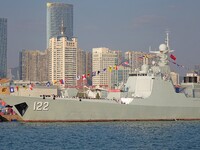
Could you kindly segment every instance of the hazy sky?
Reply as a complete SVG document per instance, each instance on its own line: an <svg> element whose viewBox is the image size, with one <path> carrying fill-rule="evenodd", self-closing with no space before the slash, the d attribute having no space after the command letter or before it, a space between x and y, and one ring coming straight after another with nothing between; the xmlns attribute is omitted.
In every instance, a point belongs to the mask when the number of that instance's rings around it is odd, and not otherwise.
<svg viewBox="0 0 200 150"><path fill-rule="evenodd" d="M199 10L200 0L58 0L51 1L43 0L0 0L0 18L3 17L8 19L8 67L14 67L18 66L19 51L23 49L37 50L44 50L46 47L46 2L61 2L73 4L74 8L74 36L78 38L79 48L90 51L95 47L107 47L111 49L121 50L125 51L132 50L148 52L149 46L151 46L153 50L158 48L160 44L164 42L165 34L166 29L170 31L170 47L175 50L174 54L177 58L177 63L187 66L192 66L196 64L200 64L200 8Z"/></svg>

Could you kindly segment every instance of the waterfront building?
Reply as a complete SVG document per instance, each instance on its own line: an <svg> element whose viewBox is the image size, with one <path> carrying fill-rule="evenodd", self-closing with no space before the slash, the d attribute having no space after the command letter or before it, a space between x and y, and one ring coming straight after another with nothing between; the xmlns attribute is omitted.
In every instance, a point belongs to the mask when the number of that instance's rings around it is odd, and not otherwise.
<svg viewBox="0 0 200 150"><path fill-rule="evenodd" d="M80 76L86 73L86 52L84 50L80 49L78 49L77 52L77 75L81 75Z"/></svg>
<svg viewBox="0 0 200 150"><path fill-rule="evenodd" d="M5 18L0 18L0 61L1 59L0 64L0 78L5 78L7 75L7 19Z"/></svg>
<svg viewBox="0 0 200 150"><path fill-rule="evenodd" d="M83 51L85 50L78 49L77 54L77 76L80 77L80 80L77 81L77 86L81 87L85 85L87 86L92 85L92 53L88 51ZM83 76L84 74L86 77L86 79L84 79L84 82L81 77Z"/></svg>
<svg viewBox="0 0 200 150"><path fill-rule="evenodd" d="M7 77L10 79L15 80L19 80L20 79L19 74L19 67L15 67L13 68L9 68L7 73Z"/></svg>
<svg viewBox="0 0 200 150"><path fill-rule="evenodd" d="M44 51L44 52L37 50L22 50L19 54L19 68L20 80L27 81L40 81L38 82L44 81L48 81L48 67L47 50Z"/></svg>
<svg viewBox="0 0 200 150"><path fill-rule="evenodd" d="M135 72L135 70L140 70L142 65L142 64L146 63L145 64L151 65L153 60L157 59L156 55L155 54L151 54L143 52L135 51L128 51L126 52L125 53L125 59L129 64L131 68L131 72Z"/></svg>
<svg viewBox="0 0 200 150"><path fill-rule="evenodd" d="M117 65L117 69L112 71L111 86L112 89L123 89L124 86L129 76L130 70L131 72L131 67L123 64L122 64L118 66Z"/></svg>
<svg viewBox="0 0 200 150"><path fill-rule="evenodd" d="M86 58L85 57L86 60L85 65L86 69L85 73L86 71L86 74L89 74L89 78L88 76L87 81L88 85L92 85L92 52L90 51L86 51L86 56L85 54Z"/></svg>
<svg viewBox="0 0 200 150"><path fill-rule="evenodd" d="M85 51L81 50L83 49L78 49L77 52L77 82L76 84L79 88L85 86L83 85L87 85L87 79L84 79L83 81L82 76L85 74L86 70L85 72L86 68L85 63L86 62L85 55Z"/></svg>
<svg viewBox="0 0 200 150"><path fill-rule="evenodd" d="M60 35L60 29L62 25L63 24L66 29L65 28L64 34L68 37L66 38L71 39L73 36L73 5L69 4L61 3L47 3L47 48L49 44L49 39L53 38L51 37L56 37Z"/></svg>
<svg viewBox="0 0 200 150"><path fill-rule="evenodd" d="M96 86L105 86L109 88L111 88L111 70L108 69L110 66L111 68L116 65L117 61L117 54L113 51L112 51L107 48L101 47L99 48L93 48L92 53L92 72L96 72L96 75L92 77L92 84ZM104 70L105 69L107 70Z"/></svg>
<svg viewBox="0 0 200 150"><path fill-rule="evenodd" d="M128 61L131 68L131 72L134 72L136 69L141 68L141 67L143 63L143 57L145 54L144 52L134 51L129 51L125 52L125 60L126 60Z"/></svg>
<svg viewBox="0 0 200 150"><path fill-rule="evenodd" d="M119 65L123 62L124 58L122 51L118 50L113 50L117 55L117 58L116 62L117 60L116 65Z"/></svg>
<svg viewBox="0 0 200 150"><path fill-rule="evenodd" d="M77 76L77 47L78 45L77 38L68 39L64 34L64 26L61 31L61 32L60 36L54 37L52 37L49 41L48 55L49 61L49 81L50 81L54 84L62 84L69 87L72 86L76 86L77 84L76 78Z"/></svg>

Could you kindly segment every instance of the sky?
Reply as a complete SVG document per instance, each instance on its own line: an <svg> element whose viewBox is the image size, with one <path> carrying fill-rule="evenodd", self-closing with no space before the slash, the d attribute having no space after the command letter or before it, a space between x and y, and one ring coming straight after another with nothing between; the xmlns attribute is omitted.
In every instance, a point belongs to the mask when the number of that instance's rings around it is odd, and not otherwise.
<svg viewBox="0 0 200 150"><path fill-rule="evenodd" d="M106 47L112 50L121 50L125 52L130 50L148 52L151 45L151 50L157 50L160 44L164 43L165 36L165 32L169 30L170 44L170 48L174 50L174 54L177 58L176 63L189 67L200 64L200 8L199 10L200 0L53 0L19 0L15 1L11 0L0 0L0 18L8 18L8 68L13 67L17 67L19 63L19 52L23 49L36 50L45 50L46 46L46 2L61 2L71 4L74 6L74 36L78 38L78 42L79 48L89 51L97 47Z"/></svg>

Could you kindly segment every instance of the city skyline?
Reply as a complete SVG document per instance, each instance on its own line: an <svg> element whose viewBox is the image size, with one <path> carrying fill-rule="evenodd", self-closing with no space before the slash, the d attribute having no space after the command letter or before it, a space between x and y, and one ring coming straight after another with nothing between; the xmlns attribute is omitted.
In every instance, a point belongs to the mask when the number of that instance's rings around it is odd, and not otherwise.
<svg viewBox="0 0 200 150"><path fill-rule="evenodd" d="M170 47L176 51L174 53L177 57L177 63L185 65L191 65L193 66L200 63L198 59L200 43L199 40L200 29L199 31L200 22L199 17L200 11L198 7L200 1L196 0L191 1L187 0L167 1L151 0L147 2L144 0L134 0L136 1L128 0L124 1L120 0L102 1L85 0L84 2L80 1L74 1L70 0L66 1L55 1L54 2L60 2L74 5L74 36L78 38L79 48L89 51L93 48L104 47L115 50L121 50L124 52L130 50L148 52L149 46L151 46L153 50L158 48L159 44L164 42L165 34L166 29L170 31ZM8 67L15 67L19 65L18 58L19 52L23 49L36 49L45 50L46 46L46 5L48 1L45 0L41 2L37 1L29 2L22 0L15 2L10 0L1 2L0 9L1 18L7 18L8 22Z"/></svg>

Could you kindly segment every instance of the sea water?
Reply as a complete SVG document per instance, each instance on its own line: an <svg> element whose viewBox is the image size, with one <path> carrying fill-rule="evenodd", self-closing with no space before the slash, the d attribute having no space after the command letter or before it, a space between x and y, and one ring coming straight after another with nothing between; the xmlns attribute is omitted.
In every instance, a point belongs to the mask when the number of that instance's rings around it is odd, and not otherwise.
<svg viewBox="0 0 200 150"><path fill-rule="evenodd" d="M0 123L0 150L6 150L10 149L13 150L40 150L38 149L45 150L87 150L116 150L137 149L141 150L145 149L149 150L162 149L168 149L172 150L177 149L183 150L184 149L200 149L200 121L164 121L146 122L142 121L140 122L115 122L81 123L31 123L9 122Z"/></svg>

